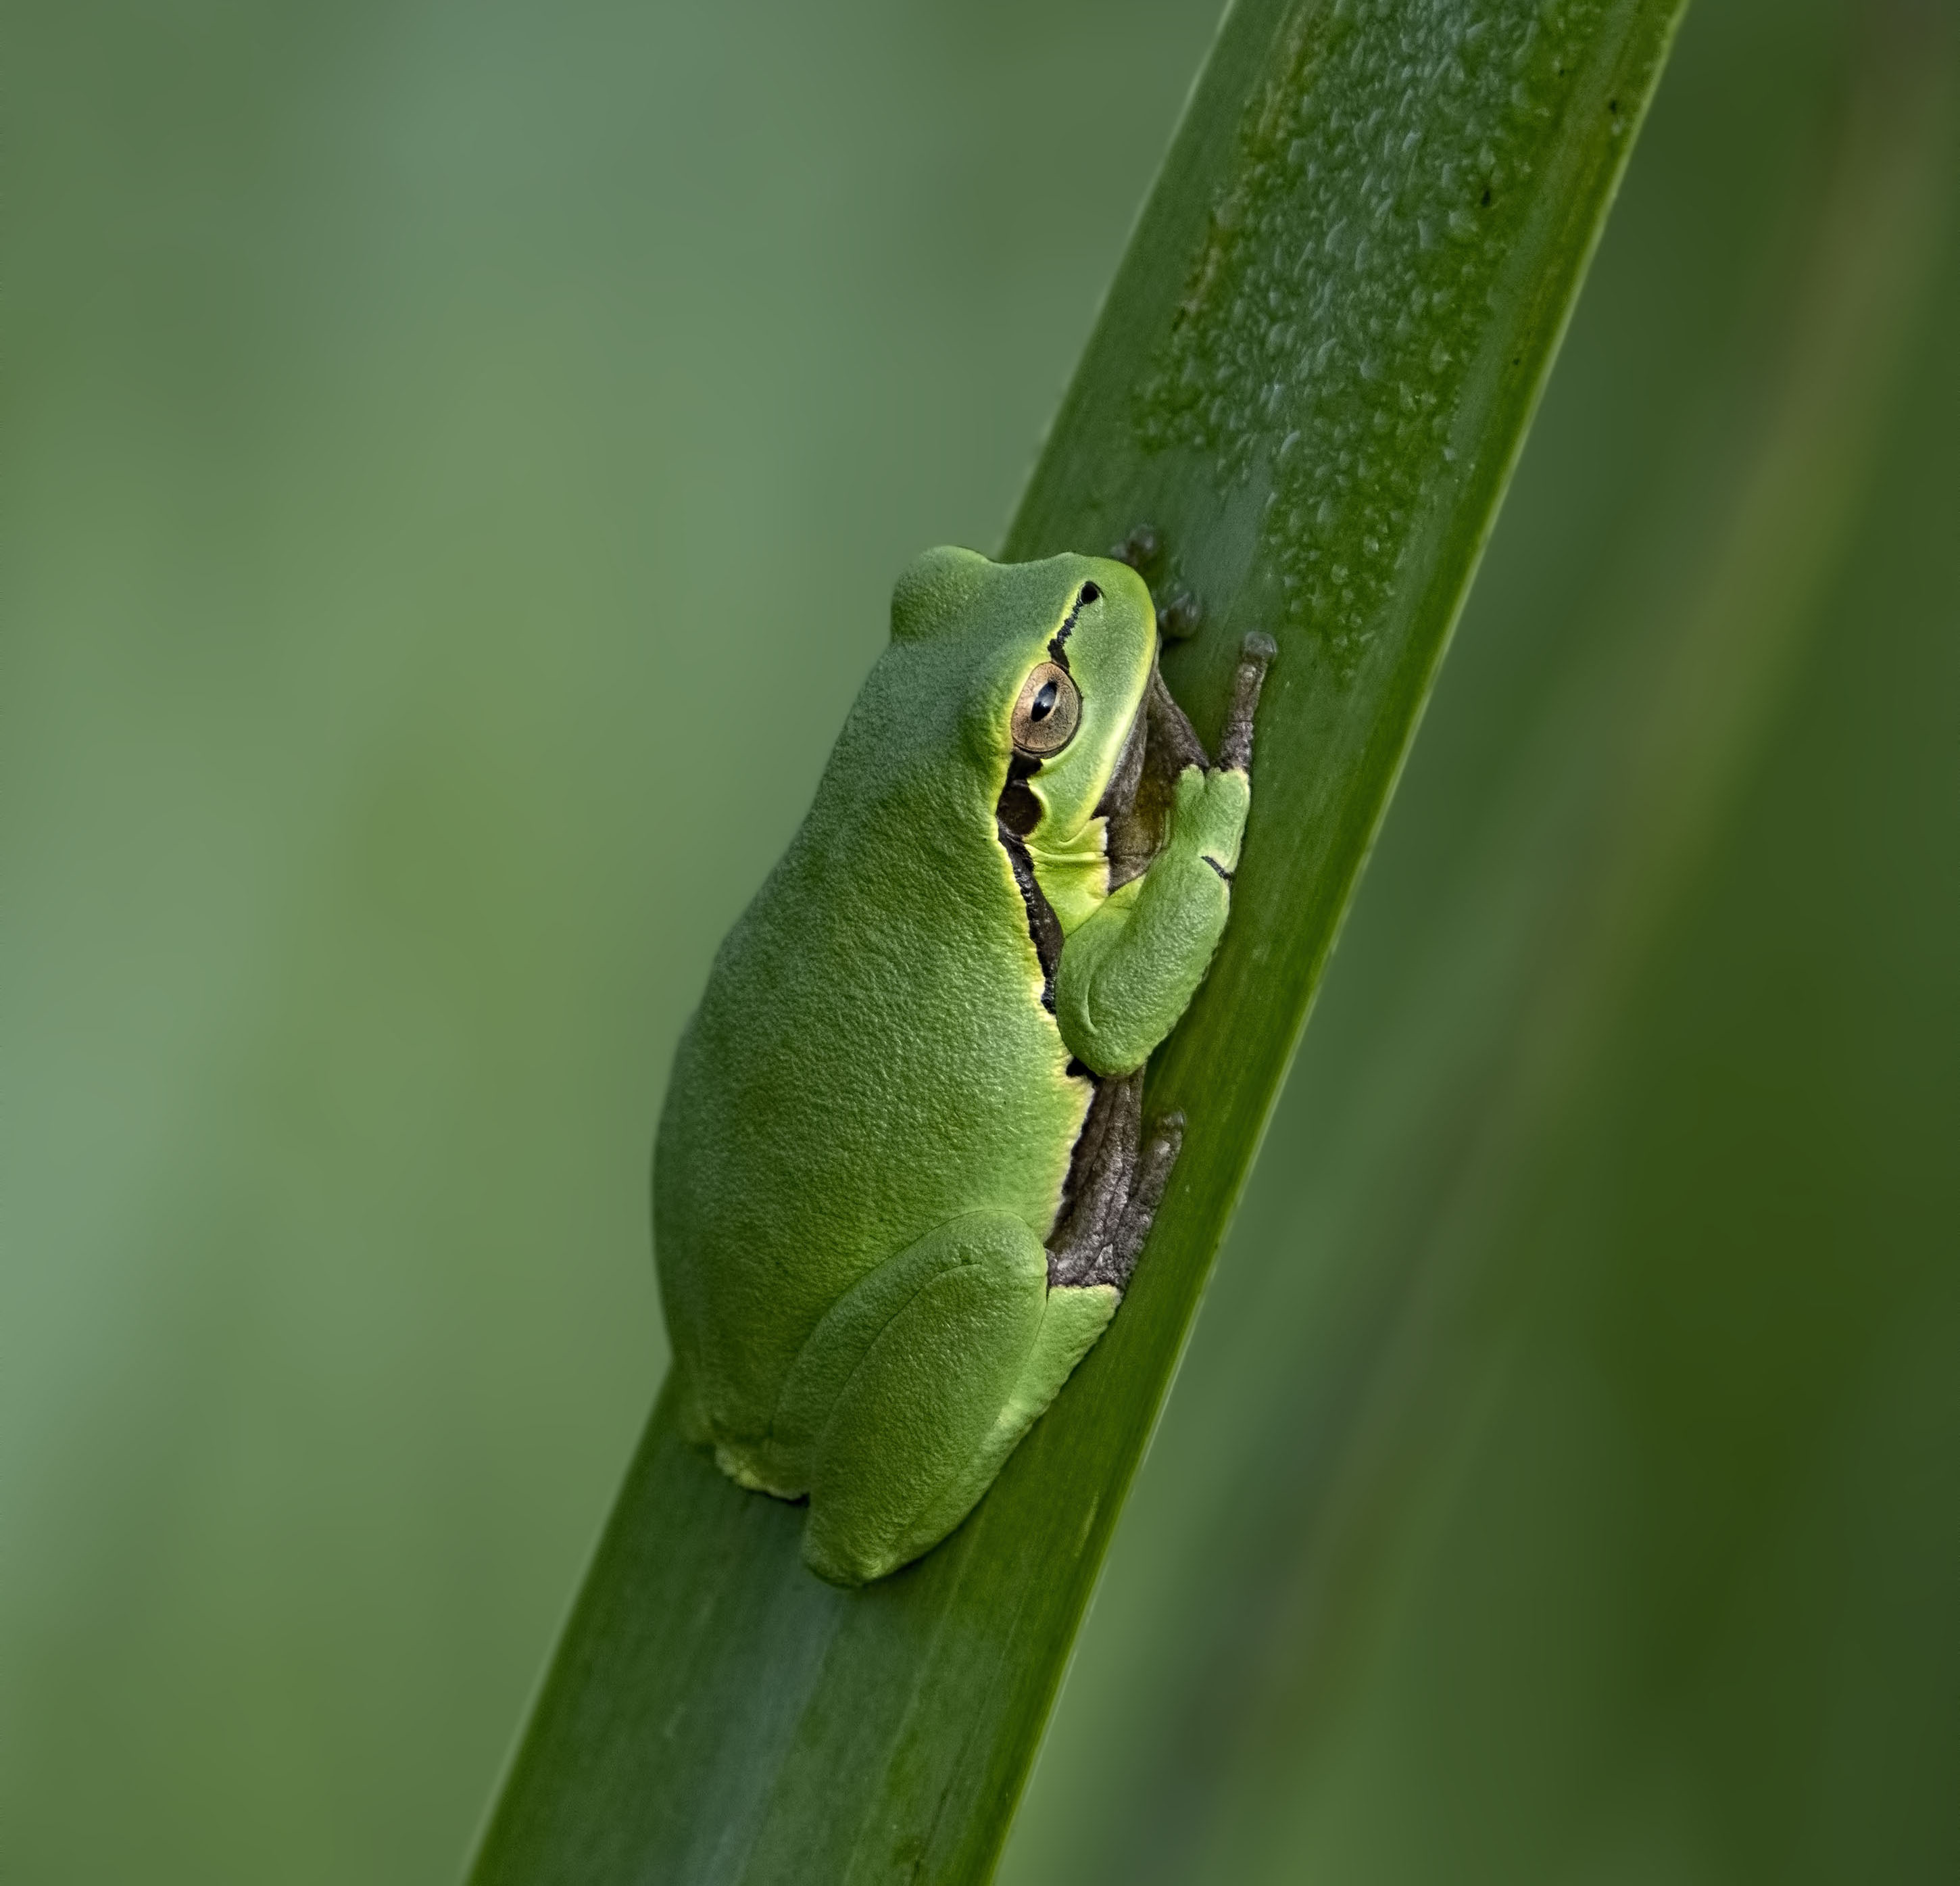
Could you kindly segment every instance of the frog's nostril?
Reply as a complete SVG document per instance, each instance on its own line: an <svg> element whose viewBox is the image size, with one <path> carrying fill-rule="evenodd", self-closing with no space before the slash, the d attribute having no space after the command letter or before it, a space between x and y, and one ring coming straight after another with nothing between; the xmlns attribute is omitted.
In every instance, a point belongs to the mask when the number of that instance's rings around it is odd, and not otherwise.
<svg viewBox="0 0 1960 1886"><path fill-rule="evenodd" d="M1097 585L1090 581L1083 585L1079 595L1079 604L1085 606L1100 600L1102 592Z"/></svg>

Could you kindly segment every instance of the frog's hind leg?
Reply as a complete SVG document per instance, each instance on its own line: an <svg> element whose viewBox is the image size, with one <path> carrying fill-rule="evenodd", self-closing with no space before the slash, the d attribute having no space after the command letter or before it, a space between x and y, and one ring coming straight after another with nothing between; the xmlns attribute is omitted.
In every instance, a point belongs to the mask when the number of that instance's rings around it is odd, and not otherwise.
<svg viewBox="0 0 1960 1886"><path fill-rule="evenodd" d="M1023 1222L1003 1214L975 1213L938 1228L867 1276L830 1310L794 1366L772 1425L775 1445L806 1467L812 1506L803 1545L806 1563L831 1582L854 1585L883 1576L930 1550L963 1521L1111 1319L1137 1263L1182 1142L1183 1117L1174 1113L1144 1133L1141 1072L1101 1082L1078 1143L1064 1212L1045 1250Z"/></svg>
<svg viewBox="0 0 1960 1886"><path fill-rule="evenodd" d="M1141 1144L1142 1071L1099 1081L1076 1146L1065 1191L1064 1205L1047 1245L1050 1283L1065 1287L1086 1282L1127 1206Z"/></svg>
<svg viewBox="0 0 1960 1886"><path fill-rule="evenodd" d="M1138 1158L1126 1203L1098 1261L1090 1270L1087 1280L1092 1285L1108 1284L1119 1292L1126 1289L1144 1247L1182 1145L1185 1121L1182 1112L1166 1115L1155 1124Z"/></svg>
<svg viewBox="0 0 1960 1886"><path fill-rule="evenodd" d="M1080 1140L1068 1187L1068 1203L1048 1244L1050 1284L1060 1288L1110 1286L1119 1292L1128 1285L1182 1145L1185 1119L1178 1113L1158 1121L1146 1139L1141 1119L1142 1069L1128 1075L1101 1082Z"/></svg>
<svg viewBox="0 0 1960 1886"><path fill-rule="evenodd" d="M800 1357L784 1388L775 1425L779 1442L808 1461L811 1508L803 1549L806 1563L830 1582L855 1585L886 1575L929 1550L963 1519L1108 1320L1116 1301L1114 1290L1051 1292L1045 1251L1025 1222L1004 1214L974 1213L942 1226L870 1274L832 1308Z"/></svg>

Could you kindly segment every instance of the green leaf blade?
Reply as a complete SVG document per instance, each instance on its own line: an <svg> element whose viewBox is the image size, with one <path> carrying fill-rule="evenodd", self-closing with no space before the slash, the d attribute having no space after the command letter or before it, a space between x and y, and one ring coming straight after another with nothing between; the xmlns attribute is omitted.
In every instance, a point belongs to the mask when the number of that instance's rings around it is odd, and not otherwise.
<svg viewBox="0 0 1960 1886"><path fill-rule="evenodd" d="M740 1491L682 1442L662 1397L486 1829L476 1881L982 1881L991 1874L1125 1493L1487 535L1676 21L1682 0L1379 7L1249 0L1230 13L1007 540L1009 556L1107 546L1147 521L1163 540L1160 596L1188 587L1205 605L1202 632L1166 658L1174 690L1213 731L1242 632L1274 632L1281 648L1261 718L1253 818L1225 944L1192 1011L1151 1069L1150 1106L1188 1113L1186 1148L1125 1309L965 1527L920 1564L863 1592L831 1591L797 1562L802 1512Z"/></svg>

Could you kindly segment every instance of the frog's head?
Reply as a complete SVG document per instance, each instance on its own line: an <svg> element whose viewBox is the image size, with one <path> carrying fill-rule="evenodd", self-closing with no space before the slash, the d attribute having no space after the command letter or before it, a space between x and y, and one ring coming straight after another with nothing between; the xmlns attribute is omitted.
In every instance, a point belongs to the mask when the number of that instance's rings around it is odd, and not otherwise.
<svg viewBox="0 0 1960 1886"><path fill-rule="evenodd" d="M996 796L1007 792L1001 812L1023 835L1036 828L1061 842L1075 836L1095 814L1139 716L1156 658L1158 633L1151 597L1142 578L1125 563L1070 553L1028 564L998 564L969 551L943 547L922 555L902 574L892 597L894 642L932 645L950 656L963 693L962 744Z"/></svg>

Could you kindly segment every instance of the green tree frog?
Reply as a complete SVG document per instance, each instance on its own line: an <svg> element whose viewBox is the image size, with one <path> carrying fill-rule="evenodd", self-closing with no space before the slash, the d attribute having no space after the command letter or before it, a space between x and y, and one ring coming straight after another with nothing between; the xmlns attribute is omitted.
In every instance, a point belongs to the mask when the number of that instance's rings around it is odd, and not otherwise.
<svg viewBox="0 0 1960 1886"><path fill-rule="evenodd" d="M944 547L915 560L895 588L889 637L850 712L800 830L724 943L678 1050L654 1148L654 1240L686 1431L743 1486L809 1503L803 1556L820 1577L848 1586L883 1577L930 1550L962 1521L1112 1317L1181 1143L1181 1117L1142 1126L1142 1068L1200 985L1224 926L1249 806L1252 718L1271 642L1248 637L1215 766L1158 676L1159 626L1144 580L1126 562L1071 554L1017 565Z"/></svg>

